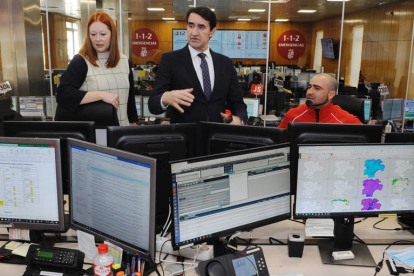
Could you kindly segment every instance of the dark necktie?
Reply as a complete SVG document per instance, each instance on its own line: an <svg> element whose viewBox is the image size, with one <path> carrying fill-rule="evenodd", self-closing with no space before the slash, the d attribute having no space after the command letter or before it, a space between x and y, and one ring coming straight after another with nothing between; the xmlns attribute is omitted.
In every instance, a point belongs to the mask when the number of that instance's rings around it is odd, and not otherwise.
<svg viewBox="0 0 414 276"><path fill-rule="evenodd" d="M210 80L209 71L208 65L206 59L205 61L206 54L202 53L199 53L198 55L201 59L201 65L200 65L202 72L203 81L204 93L208 101L210 99L211 91L211 84Z"/></svg>

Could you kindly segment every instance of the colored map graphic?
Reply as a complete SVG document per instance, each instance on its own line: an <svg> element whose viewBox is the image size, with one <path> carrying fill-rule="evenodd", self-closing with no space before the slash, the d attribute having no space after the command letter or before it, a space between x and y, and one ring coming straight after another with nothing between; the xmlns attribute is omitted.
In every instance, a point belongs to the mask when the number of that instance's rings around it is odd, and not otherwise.
<svg viewBox="0 0 414 276"><path fill-rule="evenodd" d="M371 178L375 177L376 172L380 170L383 171L384 171L385 165L381 165L382 161L381 159L374 160L376 159L370 159L372 160L367 160L365 161L365 165L366 169L364 171L364 175L366 175Z"/></svg>
<svg viewBox="0 0 414 276"><path fill-rule="evenodd" d="M411 171L414 169L414 165L409 161L411 160L398 160L396 161L395 162L395 166L396 168L394 172L398 175L398 176L403 177L405 172L407 171Z"/></svg>
<svg viewBox="0 0 414 276"><path fill-rule="evenodd" d="M351 208L350 203L348 200L344 199L336 199L331 201L332 211L333 212L341 212L349 210Z"/></svg>
<svg viewBox="0 0 414 276"><path fill-rule="evenodd" d="M383 185L381 184L379 179L366 179L368 180L364 180L363 183L364 188L362 192L363 196L365 193L366 197L372 197L375 191L384 189L383 188Z"/></svg>
<svg viewBox="0 0 414 276"><path fill-rule="evenodd" d="M350 161L339 161L335 162L335 168L334 175L338 177L339 178L344 178L345 174L349 171L353 171L354 170L354 166L352 165Z"/></svg>
<svg viewBox="0 0 414 276"><path fill-rule="evenodd" d="M319 172L323 171L324 168L323 167L319 162L315 161L311 161L309 162L305 162L304 165L305 169L304 174L304 176L308 178L313 179L315 174Z"/></svg>
<svg viewBox="0 0 414 276"><path fill-rule="evenodd" d="M344 197L344 193L352 190L352 186L351 185L350 186L348 181L340 180L333 182L333 196L338 197Z"/></svg>
<svg viewBox="0 0 414 276"><path fill-rule="evenodd" d="M377 209L380 210L381 206L378 199L372 198L374 199L364 199L361 201L361 205L364 207L360 210L362 211L373 210Z"/></svg>
<svg viewBox="0 0 414 276"><path fill-rule="evenodd" d="M317 193L321 191L322 190L322 186L319 185L317 181L305 181L303 184L304 188L302 193L303 197L308 198L313 198L315 193Z"/></svg>
<svg viewBox="0 0 414 276"><path fill-rule="evenodd" d="M404 210L409 209L410 205L410 203L404 198L395 198L394 200L393 198L391 202L392 206L392 210Z"/></svg>
<svg viewBox="0 0 414 276"><path fill-rule="evenodd" d="M401 196L403 192L407 189L411 187L410 182L408 178L400 178L398 179L393 179L392 183L393 187L392 189L392 193L398 196Z"/></svg>

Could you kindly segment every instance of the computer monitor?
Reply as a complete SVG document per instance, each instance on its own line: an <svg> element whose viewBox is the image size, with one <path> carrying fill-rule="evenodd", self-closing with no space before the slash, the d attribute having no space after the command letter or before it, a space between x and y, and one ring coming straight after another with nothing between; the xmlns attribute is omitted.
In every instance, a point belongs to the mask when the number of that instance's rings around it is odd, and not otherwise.
<svg viewBox="0 0 414 276"><path fill-rule="evenodd" d="M382 117L383 121L388 120L401 120L403 119L404 107L404 99L384 99L382 103Z"/></svg>
<svg viewBox="0 0 414 276"><path fill-rule="evenodd" d="M305 104L306 102L306 98L299 98L299 105Z"/></svg>
<svg viewBox="0 0 414 276"><path fill-rule="evenodd" d="M42 97L35 97L29 96L27 97L19 97L19 110L20 114L24 117L34 117L41 118L44 114L44 98Z"/></svg>
<svg viewBox="0 0 414 276"><path fill-rule="evenodd" d="M353 244L354 217L365 217L385 215L390 214L394 215L412 214L414 210L413 189L410 184L414 181L414 170L410 169L414 166L414 144L323 144L321 145L299 145L298 150L297 158L297 190L294 207L294 218L335 218L334 242L321 242L319 246L323 263L329 263L333 262L332 251L350 250L355 254L355 259L347 261L348 265L377 266L365 244Z"/></svg>
<svg viewBox="0 0 414 276"><path fill-rule="evenodd" d="M17 96L11 96L12 100L12 105L13 103L12 107L12 111L13 110L17 112L18 112L17 106L18 106Z"/></svg>
<svg viewBox="0 0 414 276"><path fill-rule="evenodd" d="M386 133L385 139L385 143L409 143L414 144L414 132L406 132L400 133L402 132L399 132L395 133Z"/></svg>
<svg viewBox="0 0 414 276"><path fill-rule="evenodd" d="M183 248L209 240L231 235L238 231L245 231L290 218L291 205L289 184L290 172L290 163L289 144L280 144L224 154L214 155L181 161L173 162L171 166L173 205L173 221L172 244L175 249Z"/></svg>
<svg viewBox="0 0 414 276"><path fill-rule="evenodd" d="M143 117L142 112L142 95L135 95L135 101L137 112L137 116L139 117Z"/></svg>
<svg viewBox="0 0 414 276"><path fill-rule="evenodd" d="M265 107L264 97L263 99L263 103L261 102L263 104L265 111L265 115L272 113L273 113L279 116L283 114L285 110L285 103L286 93L284 92L280 92L278 90L274 91L268 91L267 94L267 103Z"/></svg>
<svg viewBox="0 0 414 276"><path fill-rule="evenodd" d="M95 126L95 122L80 122L76 121L54 122L49 121L45 122L37 121L5 121L3 124L4 136L9 137L21 137L44 138L53 138L60 139L61 153L61 157L63 185L63 192L68 195L69 191L69 176L67 158L67 138L74 138L80 140L88 141L94 143L96 142Z"/></svg>
<svg viewBox="0 0 414 276"><path fill-rule="evenodd" d="M46 97L46 116L49 117L55 117L56 111L57 106L56 97L52 96L54 97ZM53 104L53 108L52 106Z"/></svg>
<svg viewBox="0 0 414 276"><path fill-rule="evenodd" d="M336 124L314 123L297 123L293 122L288 124L288 140L291 144L291 156L297 156L298 144L313 144L336 143L380 143L382 135L382 125L347 124ZM294 195L296 191L296 179L295 177L297 172L294 169L296 165L296 160L294 157L291 161L292 165L291 191Z"/></svg>
<svg viewBox="0 0 414 276"><path fill-rule="evenodd" d="M57 139L45 139L0 137L0 168L2 179L0 187L0 226L13 228L37 230L46 230L61 231L65 229L62 184L60 146L60 141Z"/></svg>
<svg viewBox="0 0 414 276"><path fill-rule="evenodd" d="M199 139L198 154L199 156L215 154L235 151L252 148L269 145L285 143L286 139L286 130L273 127L264 127L248 126L224 124L208 122L200 122L199 125L198 135Z"/></svg>
<svg viewBox="0 0 414 276"><path fill-rule="evenodd" d="M149 96L143 96L143 102L142 100L143 110L143 117L147 117L146 118L150 117L161 118L165 118L165 112L161 114L156 115L149 112L148 104Z"/></svg>
<svg viewBox="0 0 414 276"><path fill-rule="evenodd" d="M71 227L88 233L106 240L121 247L125 251L135 254L139 253L144 260L152 260L155 256L155 182L156 160L152 158L73 139L68 139L68 143L70 170L70 205Z"/></svg>
<svg viewBox="0 0 414 276"><path fill-rule="evenodd" d="M414 120L414 99L409 99L406 101L405 108L405 119L408 120Z"/></svg>
<svg viewBox="0 0 414 276"><path fill-rule="evenodd" d="M197 126L194 122L189 124L157 125L131 126L127 127L116 127L112 126L107 128L107 146L134 153L145 155L157 159L156 184L156 195L157 203L156 218L157 232L164 225L169 213L169 200L170 194L168 193L170 186L170 179L169 162L172 161L194 157L196 156L196 130Z"/></svg>
<svg viewBox="0 0 414 276"><path fill-rule="evenodd" d="M247 108L248 117L258 117L259 115L259 109L260 99L247 98L243 98L244 103L246 104Z"/></svg>
<svg viewBox="0 0 414 276"><path fill-rule="evenodd" d="M370 99L363 99L364 103L364 119L365 121L369 121L371 118L371 112L372 100Z"/></svg>

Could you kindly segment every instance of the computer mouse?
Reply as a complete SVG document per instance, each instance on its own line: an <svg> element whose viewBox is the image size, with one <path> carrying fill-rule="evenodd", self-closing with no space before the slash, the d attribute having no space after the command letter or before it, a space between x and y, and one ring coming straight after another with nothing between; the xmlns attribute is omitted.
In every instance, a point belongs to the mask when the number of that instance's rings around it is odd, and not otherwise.
<svg viewBox="0 0 414 276"><path fill-rule="evenodd" d="M206 268L206 275L209 276L226 276L226 271L224 267L220 262L214 261L210 263L209 263Z"/></svg>

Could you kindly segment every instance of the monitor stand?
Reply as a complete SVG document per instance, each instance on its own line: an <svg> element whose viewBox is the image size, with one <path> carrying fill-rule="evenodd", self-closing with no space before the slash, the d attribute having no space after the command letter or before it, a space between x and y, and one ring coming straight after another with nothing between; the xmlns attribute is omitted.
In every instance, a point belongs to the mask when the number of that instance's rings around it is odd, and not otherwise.
<svg viewBox="0 0 414 276"><path fill-rule="evenodd" d="M218 238L215 238L213 241L213 252L214 258L225 255L234 253L234 251L233 251L226 246L226 245L228 242L229 237L227 237L222 239ZM236 248L237 248L237 241L236 239L232 239L230 242L230 245Z"/></svg>
<svg viewBox="0 0 414 276"><path fill-rule="evenodd" d="M341 217L339 218L335 218L334 235L335 236L334 241L322 241L318 242L318 246L320 253L322 261L325 264L360 266L375 267L376 264L366 244L353 244L354 228L354 218L349 218ZM334 260L332 256L332 252L337 251L347 251L349 250L355 255L354 259L346 260Z"/></svg>

